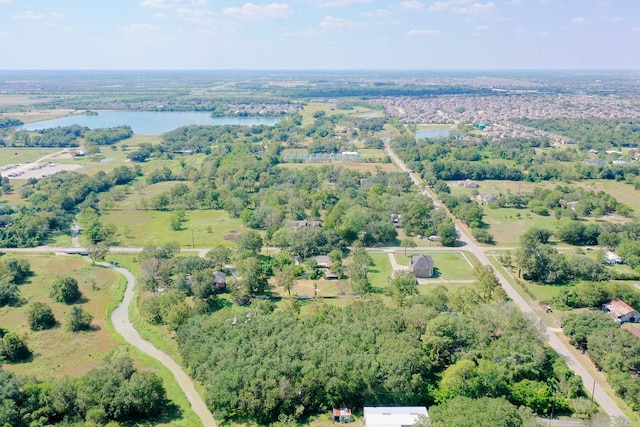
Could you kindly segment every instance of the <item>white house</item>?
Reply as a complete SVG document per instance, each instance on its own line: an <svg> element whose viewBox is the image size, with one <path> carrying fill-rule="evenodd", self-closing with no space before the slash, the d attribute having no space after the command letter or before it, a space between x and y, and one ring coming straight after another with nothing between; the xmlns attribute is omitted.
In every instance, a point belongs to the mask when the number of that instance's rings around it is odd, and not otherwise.
<svg viewBox="0 0 640 427"><path fill-rule="evenodd" d="M363 411L365 424L366 427L408 427L413 425L417 421L419 416L422 415L428 418L428 412L426 407L365 407Z"/></svg>
<svg viewBox="0 0 640 427"><path fill-rule="evenodd" d="M624 263L624 259L618 255L613 252L609 251L608 250L605 254L605 261L609 264L622 264Z"/></svg>

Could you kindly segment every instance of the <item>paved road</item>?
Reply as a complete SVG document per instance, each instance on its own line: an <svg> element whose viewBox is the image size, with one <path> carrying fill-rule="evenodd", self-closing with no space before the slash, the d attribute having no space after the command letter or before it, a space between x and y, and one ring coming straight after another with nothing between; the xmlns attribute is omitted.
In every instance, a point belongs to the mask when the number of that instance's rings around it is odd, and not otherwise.
<svg viewBox="0 0 640 427"><path fill-rule="evenodd" d="M594 378L573 354L565 343L559 339L555 332L547 328L535 311L517 292L503 274L499 270L495 270L496 276L507 294L521 310L531 318L533 322L543 330L549 344L566 362L570 369L582 378L583 385L589 392L594 391L594 398L609 416L626 418L625 414L597 382ZM459 240L464 244L464 249L474 254L483 265L492 265L485 253L486 248L480 248L469 235L465 227L456 220L456 228L459 235ZM423 188L423 184L419 177L404 165L403 161L395 154L388 144L385 148L387 152L400 169L410 174L412 180L418 187ZM431 198L436 202L433 195L424 187L422 193Z"/></svg>
<svg viewBox="0 0 640 427"><path fill-rule="evenodd" d="M142 338L129 319L129 307L134 297L135 278L130 271L105 263L100 263L125 276L127 280L127 285L123 299L119 306L111 313L111 321L115 329L127 342L160 362L170 371L185 394L193 410L201 420L203 426L212 427L216 427L217 425L211 413L195 388L193 381L171 357L154 346L154 345Z"/></svg>

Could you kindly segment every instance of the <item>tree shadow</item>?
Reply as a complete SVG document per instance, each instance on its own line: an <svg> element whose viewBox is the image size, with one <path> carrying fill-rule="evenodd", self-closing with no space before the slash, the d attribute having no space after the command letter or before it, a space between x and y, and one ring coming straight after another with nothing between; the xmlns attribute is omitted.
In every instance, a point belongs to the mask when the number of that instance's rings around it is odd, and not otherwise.
<svg viewBox="0 0 640 427"><path fill-rule="evenodd" d="M433 274L428 278L430 279L439 278L443 275L442 274L438 267L434 267L433 270Z"/></svg>

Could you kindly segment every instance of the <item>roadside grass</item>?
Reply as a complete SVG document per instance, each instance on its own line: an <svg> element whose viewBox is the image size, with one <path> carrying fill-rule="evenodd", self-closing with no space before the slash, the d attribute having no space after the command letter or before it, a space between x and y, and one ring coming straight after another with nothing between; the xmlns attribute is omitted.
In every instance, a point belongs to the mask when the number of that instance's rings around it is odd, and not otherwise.
<svg viewBox="0 0 640 427"><path fill-rule="evenodd" d="M205 248L220 245L228 247L236 246L233 241L227 240L223 237L233 231L243 232L247 230L241 220L230 217L227 212L220 210L199 210L186 212L187 221L183 225L183 229L178 231L171 230L169 226L169 220L173 212L130 210L121 211L109 211L102 216L102 221L106 224L112 223L116 225L119 233L121 234L119 242L121 246L133 246L142 247L150 245L158 246L171 242L176 242L182 247L196 247ZM123 235L126 226L129 231L128 236Z"/></svg>
<svg viewBox="0 0 640 427"><path fill-rule="evenodd" d="M475 285L468 283L445 283L432 282L424 284L418 284L418 290L421 295L427 294L433 289L439 286L443 286L449 291L447 292L452 292L461 288L469 288Z"/></svg>
<svg viewBox="0 0 640 427"><path fill-rule="evenodd" d="M473 269L466 260L468 259L473 265L474 261L470 258L465 259L466 253L464 256L460 253L455 253L448 252L436 253L428 251L421 251L426 255L430 255L434 261L434 274L432 278L422 279L429 282L433 281L434 285L438 283L438 279L443 280L474 280ZM396 262L400 265L408 266L410 262L410 258L413 254L407 252L407 255L395 253Z"/></svg>

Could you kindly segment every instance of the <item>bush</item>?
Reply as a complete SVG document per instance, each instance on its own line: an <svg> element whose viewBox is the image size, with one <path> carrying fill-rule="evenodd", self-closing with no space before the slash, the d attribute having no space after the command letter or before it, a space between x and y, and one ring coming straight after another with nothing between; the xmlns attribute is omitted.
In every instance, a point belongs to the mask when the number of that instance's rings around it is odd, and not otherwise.
<svg viewBox="0 0 640 427"><path fill-rule="evenodd" d="M55 301L68 304L72 304L82 297L78 287L78 282L73 278L69 276L64 276L57 279L52 288L51 295L50 295Z"/></svg>
<svg viewBox="0 0 640 427"><path fill-rule="evenodd" d="M10 362L14 362L28 358L31 354L30 351L24 342L16 333L9 332L4 335L0 341L0 360L5 359Z"/></svg>
<svg viewBox="0 0 640 427"><path fill-rule="evenodd" d="M35 302L29 308L27 313L28 321L30 328L35 331L44 330L54 327L57 323L51 308L47 304L40 302Z"/></svg>
<svg viewBox="0 0 640 427"><path fill-rule="evenodd" d="M487 229L478 228L475 228L471 229L473 237L479 242L482 243L489 244L493 244L495 243L493 235L486 230Z"/></svg>
<svg viewBox="0 0 640 427"><path fill-rule="evenodd" d="M85 311L78 305L72 307L71 311L68 317L67 329L71 332L85 331L91 329L91 323L94 317L89 313Z"/></svg>

